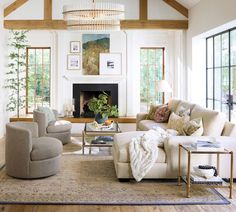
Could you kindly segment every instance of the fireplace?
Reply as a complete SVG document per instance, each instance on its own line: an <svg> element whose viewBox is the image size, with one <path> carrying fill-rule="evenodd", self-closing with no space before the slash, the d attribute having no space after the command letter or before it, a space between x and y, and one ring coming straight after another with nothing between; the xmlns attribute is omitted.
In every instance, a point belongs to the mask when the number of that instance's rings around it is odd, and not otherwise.
<svg viewBox="0 0 236 212"><path fill-rule="evenodd" d="M75 104L75 109L74 114L73 112L74 117L94 117L94 112L90 111L87 105L87 103L90 99L94 97L98 97L98 95L104 92L106 92L109 96L109 101L110 105L117 105L118 108L118 84L73 84L73 97Z"/></svg>

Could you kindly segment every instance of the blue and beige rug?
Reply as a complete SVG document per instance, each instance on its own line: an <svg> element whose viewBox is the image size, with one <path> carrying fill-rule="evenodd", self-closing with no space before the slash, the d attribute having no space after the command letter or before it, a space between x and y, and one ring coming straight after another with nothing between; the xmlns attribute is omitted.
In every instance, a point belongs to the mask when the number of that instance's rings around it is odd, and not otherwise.
<svg viewBox="0 0 236 212"><path fill-rule="evenodd" d="M3 168L0 172L0 204L98 204L111 205L115 204L128 205L167 205L198 204L230 204L227 200L214 189L210 189L202 187L192 189L190 198L185 197L186 193L185 186L177 186L175 182L143 181L139 183L133 181L121 183L117 180L113 163L111 156L91 156L71 155L67 154L63 156L63 166L61 172L54 176L42 179L34 180L25 180L15 179L7 176Z"/></svg>

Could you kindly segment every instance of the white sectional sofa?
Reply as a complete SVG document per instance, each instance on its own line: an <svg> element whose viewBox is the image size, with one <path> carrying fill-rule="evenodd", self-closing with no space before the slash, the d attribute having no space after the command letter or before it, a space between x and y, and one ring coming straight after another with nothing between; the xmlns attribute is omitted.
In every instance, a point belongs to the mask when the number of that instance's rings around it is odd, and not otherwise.
<svg viewBox="0 0 236 212"><path fill-rule="evenodd" d="M224 147L236 153L236 129L235 124L226 121L222 113L215 111L206 109L192 103L180 100L174 99L168 103L168 108L173 112L175 112L178 106L182 105L190 108L190 119L202 117L204 133L201 137L185 136L173 136L164 142L164 147L158 147L159 151L157 160L155 164L144 178L150 179L173 178L177 178L178 164L178 144L186 144L195 142L199 139L214 137L217 141L221 142ZM148 130L153 128L153 126L158 126L165 129L167 128L167 123L156 123L154 120L146 120L147 114L137 114L137 131L121 133L114 136L113 155L117 178L121 180L129 179L133 178L130 166L129 149L129 144L132 138L144 134ZM191 166L209 164L216 165L216 155L193 155ZM227 155L220 155L220 168L219 172L221 177L225 178L229 178L230 174L230 157ZM186 172L187 154L182 154L182 167L181 165L182 172ZM234 178L236 178L236 167L234 164Z"/></svg>

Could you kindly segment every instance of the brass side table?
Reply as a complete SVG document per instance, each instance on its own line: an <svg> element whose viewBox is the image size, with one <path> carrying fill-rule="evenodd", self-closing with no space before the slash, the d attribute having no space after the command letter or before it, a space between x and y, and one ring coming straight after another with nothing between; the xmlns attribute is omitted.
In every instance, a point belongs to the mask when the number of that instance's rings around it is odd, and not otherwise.
<svg viewBox="0 0 236 212"><path fill-rule="evenodd" d="M91 154L91 148L94 147L110 147L112 146L112 142L107 143L103 144L94 144L86 142L86 138L90 137L103 136L113 136L117 133L121 133L118 122L114 122L113 125L113 127L109 129L103 128L97 128L93 127L92 123L85 123L85 126L83 131L82 132L82 154L84 154L84 149L85 147L89 147L89 154Z"/></svg>
<svg viewBox="0 0 236 212"><path fill-rule="evenodd" d="M181 177L186 184L186 195L189 199L190 195L191 183L190 175L191 177L191 156L194 154L213 154L217 155L217 170L219 171L220 154L229 154L230 156L230 182L225 185L224 184L220 185L212 185L205 183L207 184L193 184L196 185L203 185L208 187L221 188L229 188L229 198L232 199L233 195L233 152L226 149L223 150L225 151L199 151L188 145L185 145L179 144L178 163L178 185L181 185ZM188 156L187 167L187 175L185 179L181 174L181 150L182 150L186 151Z"/></svg>

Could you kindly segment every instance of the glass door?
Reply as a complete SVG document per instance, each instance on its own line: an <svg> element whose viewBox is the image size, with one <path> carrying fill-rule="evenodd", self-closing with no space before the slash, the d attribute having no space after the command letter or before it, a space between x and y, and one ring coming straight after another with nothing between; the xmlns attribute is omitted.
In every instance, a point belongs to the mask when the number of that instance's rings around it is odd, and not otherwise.
<svg viewBox="0 0 236 212"><path fill-rule="evenodd" d="M232 29L207 38L207 66L206 70L207 86L207 92L206 105L208 108L223 112L228 120L236 122L236 29Z"/></svg>

